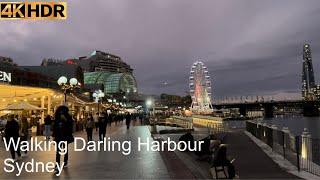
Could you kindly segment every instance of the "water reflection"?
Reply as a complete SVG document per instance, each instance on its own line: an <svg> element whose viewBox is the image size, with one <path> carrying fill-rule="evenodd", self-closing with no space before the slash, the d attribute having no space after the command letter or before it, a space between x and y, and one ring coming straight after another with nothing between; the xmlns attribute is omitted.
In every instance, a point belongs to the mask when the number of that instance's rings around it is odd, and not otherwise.
<svg viewBox="0 0 320 180"><path fill-rule="evenodd" d="M269 124L270 125L274 125L278 126L278 128L288 127L291 132L296 135L301 135L303 131L304 127L305 129L306 127L311 134L313 138L314 137L320 138L320 131L319 133L320 126L320 117L305 117L301 115L278 115L273 118L269 119L269 118L258 120L258 121Z"/></svg>

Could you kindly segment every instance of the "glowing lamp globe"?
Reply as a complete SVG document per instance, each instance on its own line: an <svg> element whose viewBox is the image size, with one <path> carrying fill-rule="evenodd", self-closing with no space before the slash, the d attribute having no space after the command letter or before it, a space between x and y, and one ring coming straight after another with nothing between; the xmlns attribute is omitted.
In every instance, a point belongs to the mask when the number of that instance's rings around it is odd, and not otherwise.
<svg viewBox="0 0 320 180"><path fill-rule="evenodd" d="M103 92L98 94L100 95L99 96L100 98L105 96Z"/></svg>
<svg viewBox="0 0 320 180"><path fill-rule="evenodd" d="M78 84L78 80L75 78L71 78L69 81L70 85L74 86Z"/></svg>
<svg viewBox="0 0 320 180"><path fill-rule="evenodd" d="M58 82L57 80L58 85L62 85L67 83L67 78L65 76L61 76L58 80Z"/></svg>
<svg viewBox="0 0 320 180"><path fill-rule="evenodd" d="M148 107L152 106L153 103L151 99L148 99L146 102L146 104Z"/></svg>

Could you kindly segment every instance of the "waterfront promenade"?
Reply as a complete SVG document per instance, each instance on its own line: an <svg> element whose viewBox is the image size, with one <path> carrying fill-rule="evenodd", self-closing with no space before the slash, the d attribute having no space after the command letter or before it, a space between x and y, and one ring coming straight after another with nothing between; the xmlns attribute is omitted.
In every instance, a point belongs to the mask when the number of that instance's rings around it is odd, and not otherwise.
<svg viewBox="0 0 320 180"><path fill-rule="evenodd" d="M269 156L242 131L238 130L238 131L228 133L225 138L225 141L228 145L228 155L233 158L235 158L234 164L237 169L238 174L241 179L254 179L258 178L269 179L296 179L299 178L287 172L276 164Z"/></svg>
<svg viewBox="0 0 320 180"><path fill-rule="evenodd" d="M238 129L227 133L223 135L221 133L216 137L223 138L223 143L227 144L227 156L231 159L235 159L234 163L236 170L237 176L241 179L299 179L299 177L293 175L280 167L254 142L244 133L242 129ZM213 177L209 170L211 165L206 161L201 161L191 152L175 152L178 156L186 165L188 169L190 169L194 176L199 179L207 179ZM200 126L195 126L195 130L193 133L194 137L198 140L207 136L208 134L207 128L204 128ZM165 137L163 138L169 137L177 141L182 134L167 134L159 136ZM221 177L224 176L220 173Z"/></svg>
<svg viewBox="0 0 320 180"><path fill-rule="evenodd" d="M24 172L17 178L25 179L37 179L41 177L43 179L60 178L85 179L91 178L98 179L134 179L148 179L152 178L161 179L207 179L212 177L209 171L210 167L209 163L197 160L193 153L175 152L168 152L136 151L137 148L133 147L132 152L129 156L125 156L120 152L75 152L70 148L69 164L70 166L63 171L60 177L56 177L54 173L30 173ZM253 142L241 131L237 131L229 133L225 136L225 141L228 145L228 156L235 158L235 165L237 173L240 179L253 178L266 178L270 179L275 178L293 179L297 178L282 169L275 163ZM132 126L128 132L125 126L120 124L116 126L113 124L111 128L107 127L107 135L114 139L121 141L128 140L132 141L133 145L137 143L137 138L151 137L148 126ZM38 161L47 162L55 160L55 151L48 152L30 152L28 156L20 162L25 162L33 158ZM15 173L5 173L2 167L0 171L1 179L11 178L10 179L16 178ZM196 128L195 137L201 137L206 136L206 132L204 128ZM5 152L3 144L1 142L0 151L0 155L1 159L10 157L9 152ZM181 134L169 134L164 136L168 136L174 139L178 139ZM77 137L85 137L85 132L79 132L74 135ZM94 132L94 140L98 140L97 132ZM0 164L3 168L3 160Z"/></svg>

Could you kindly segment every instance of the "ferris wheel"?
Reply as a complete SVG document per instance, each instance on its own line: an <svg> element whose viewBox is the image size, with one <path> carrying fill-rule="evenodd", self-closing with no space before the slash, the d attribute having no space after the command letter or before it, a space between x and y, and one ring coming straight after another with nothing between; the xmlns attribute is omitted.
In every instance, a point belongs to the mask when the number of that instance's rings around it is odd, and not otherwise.
<svg viewBox="0 0 320 180"><path fill-rule="evenodd" d="M190 93L192 100L191 108L192 112L199 114L206 114L214 112L212 107L211 100L211 80L207 67L200 61L196 61L192 66L191 68L189 81L190 81L189 85L190 89Z"/></svg>

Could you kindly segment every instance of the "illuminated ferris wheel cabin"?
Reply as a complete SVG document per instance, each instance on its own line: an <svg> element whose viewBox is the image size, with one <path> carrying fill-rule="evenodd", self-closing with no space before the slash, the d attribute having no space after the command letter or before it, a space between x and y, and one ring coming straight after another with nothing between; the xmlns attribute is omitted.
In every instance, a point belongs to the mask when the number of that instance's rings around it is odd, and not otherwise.
<svg viewBox="0 0 320 180"><path fill-rule="evenodd" d="M192 102L191 107L192 112L198 114L205 114L212 113L213 111L211 101L211 80L207 67L200 61L196 61L192 66L191 68L189 81L190 81L189 85L190 89L190 94L192 98Z"/></svg>

